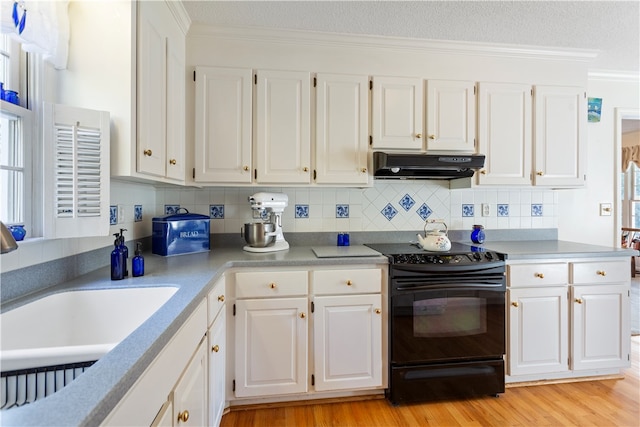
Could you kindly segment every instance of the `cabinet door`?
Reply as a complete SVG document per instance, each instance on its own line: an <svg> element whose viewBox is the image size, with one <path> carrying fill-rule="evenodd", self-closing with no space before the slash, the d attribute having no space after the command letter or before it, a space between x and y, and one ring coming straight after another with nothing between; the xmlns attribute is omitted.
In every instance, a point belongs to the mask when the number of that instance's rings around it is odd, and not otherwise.
<svg viewBox="0 0 640 427"><path fill-rule="evenodd" d="M220 424L226 402L225 387L225 382L226 340L226 307L223 305L214 324L210 327L208 332L209 348L209 416L210 425L217 426Z"/></svg>
<svg viewBox="0 0 640 427"><path fill-rule="evenodd" d="M587 101L584 89L575 87L536 86L534 90L535 114L534 125L535 129L534 136L534 185L553 186L582 186L585 182L586 138Z"/></svg>
<svg viewBox="0 0 640 427"><path fill-rule="evenodd" d="M235 183L251 183L252 179L251 121L252 113L252 69L212 67L196 67L195 168L195 182Z"/></svg>
<svg viewBox="0 0 640 427"><path fill-rule="evenodd" d="M310 72L262 70L257 71L256 107L257 183L294 183L307 184L311 183L310 134Z"/></svg>
<svg viewBox="0 0 640 427"><path fill-rule="evenodd" d="M572 347L572 370L626 367L630 366L630 345L629 314L630 299L629 294L629 285L612 285L571 286L571 314L573 332Z"/></svg>
<svg viewBox="0 0 640 427"><path fill-rule="evenodd" d="M167 95L166 80L167 70L166 59L167 39L164 29L169 23L166 16L169 12L165 4L161 2L139 2L138 36L137 85L138 90L137 109L137 123L138 133L137 150L138 172L153 175L164 177L166 161L166 131L165 124Z"/></svg>
<svg viewBox="0 0 640 427"><path fill-rule="evenodd" d="M490 83L480 82L479 87L478 120L478 152L486 155L485 165L478 175L478 184L517 185L531 185L532 149L532 107L531 86L522 84Z"/></svg>
<svg viewBox="0 0 640 427"><path fill-rule="evenodd" d="M373 137L372 148L377 149L406 149L421 150L423 146L422 138L423 122L423 79L415 78L381 77L373 77L372 106L373 110L372 125L371 123Z"/></svg>
<svg viewBox="0 0 640 427"><path fill-rule="evenodd" d="M308 350L307 298L276 298L260 300L236 300L236 386L235 393L238 397L275 395L307 392Z"/></svg>
<svg viewBox="0 0 640 427"><path fill-rule="evenodd" d="M568 371L568 328L567 287L559 287L508 289L508 333L507 375L518 375Z"/></svg>
<svg viewBox="0 0 640 427"><path fill-rule="evenodd" d="M166 114L166 177L181 181L185 180L185 107L185 37L177 33L167 39L167 71L166 92L167 107Z"/></svg>
<svg viewBox="0 0 640 427"><path fill-rule="evenodd" d="M368 138L368 77L355 75L324 74L318 73L317 77L316 138L315 144L316 154L316 182L322 184L368 184L367 168Z"/></svg>
<svg viewBox="0 0 640 427"><path fill-rule="evenodd" d="M174 390L175 425L194 426L203 426L207 425L208 416L207 403L207 356L206 341L203 340L199 346L191 361L178 382Z"/></svg>
<svg viewBox="0 0 640 427"><path fill-rule="evenodd" d="M150 425L152 427L171 427L174 425L173 420L173 393L169 396L169 400L165 402L158 413L156 417Z"/></svg>
<svg viewBox="0 0 640 427"><path fill-rule="evenodd" d="M315 390L319 391L382 386L382 333L381 294L370 295L317 297L314 301L314 336Z"/></svg>
<svg viewBox="0 0 640 427"><path fill-rule="evenodd" d="M475 152L475 117L476 113L475 90L474 82L461 81L427 80L427 122L426 126L427 138L427 151L454 151Z"/></svg>

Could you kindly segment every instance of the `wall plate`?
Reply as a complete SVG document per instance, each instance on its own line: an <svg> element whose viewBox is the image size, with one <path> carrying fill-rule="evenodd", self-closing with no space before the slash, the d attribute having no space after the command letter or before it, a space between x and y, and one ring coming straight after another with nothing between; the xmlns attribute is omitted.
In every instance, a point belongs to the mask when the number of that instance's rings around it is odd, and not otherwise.
<svg viewBox="0 0 640 427"><path fill-rule="evenodd" d="M611 216L612 214L612 204L610 203L600 203L600 216Z"/></svg>

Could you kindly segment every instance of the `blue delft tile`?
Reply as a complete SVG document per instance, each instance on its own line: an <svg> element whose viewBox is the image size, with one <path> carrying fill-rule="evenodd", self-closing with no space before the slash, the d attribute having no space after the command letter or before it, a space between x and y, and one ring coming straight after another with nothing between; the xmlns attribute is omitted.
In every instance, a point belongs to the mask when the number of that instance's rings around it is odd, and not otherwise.
<svg viewBox="0 0 640 427"><path fill-rule="evenodd" d="M116 225L117 223L117 206L110 206L110 225Z"/></svg>
<svg viewBox="0 0 640 427"><path fill-rule="evenodd" d="M295 208L295 218L309 218L309 205L297 205L296 203Z"/></svg>
<svg viewBox="0 0 640 427"><path fill-rule="evenodd" d="M164 205L165 209L165 214L168 215L176 214L180 208L180 205Z"/></svg>
<svg viewBox="0 0 640 427"><path fill-rule="evenodd" d="M418 208L417 213L423 220L426 220L433 212L431 208L427 205L424 203Z"/></svg>
<svg viewBox="0 0 640 427"><path fill-rule="evenodd" d="M349 218L349 205L347 204L337 204L336 207L336 218Z"/></svg>
<svg viewBox="0 0 640 427"><path fill-rule="evenodd" d="M474 217L474 205L472 204L463 204L462 207L462 216L465 217Z"/></svg>
<svg viewBox="0 0 640 427"><path fill-rule="evenodd" d="M412 200L411 195L405 194L399 202L400 206L406 210L404 211L408 211L414 206L415 202L413 198Z"/></svg>
<svg viewBox="0 0 640 427"><path fill-rule="evenodd" d="M543 216L543 205L541 204L532 204L531 207L531 216Z"/></svg>
<svg viewBox="0 0 640 427"><path fill-rule="evenodd" d="M508 217L509 215L509 205L507 204L498 204L497 207L497 216L500 217Z"/></svg>
<svg viewBox="0 0 640 427"><path fill-rule="evenodd" d="M142 221L142 205L134 205L134 222L138 222Z"/></svg>
<svg viewBox="0 0 640 427"><path fill-rule="evenodd" d="M394 216L395 217L398 212L389 202L383 209L381 212L390 222Z"/></svg>
<svg viewBox="0 0 640 427"><path fill-rule="evenodd" d="M224 219L224 206L223 204L220 204L216 205L209 205L209 208L210 218L215 219Z"/></svg>

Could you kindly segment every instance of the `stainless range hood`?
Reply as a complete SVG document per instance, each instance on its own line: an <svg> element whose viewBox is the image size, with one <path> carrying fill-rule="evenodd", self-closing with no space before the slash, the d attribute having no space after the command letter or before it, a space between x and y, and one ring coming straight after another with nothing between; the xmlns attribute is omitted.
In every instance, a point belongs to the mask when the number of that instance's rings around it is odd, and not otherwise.
<svg viewBox="0 0 640 427"><path fill-rule="evenodd" d="M427 154L423 153L409 154L405 153L399 154L380 152L373 152L374 179L429 179L450 180L460 178L472 177L475 171L483 167L485 162L485 155L479 154Z"/></svg>

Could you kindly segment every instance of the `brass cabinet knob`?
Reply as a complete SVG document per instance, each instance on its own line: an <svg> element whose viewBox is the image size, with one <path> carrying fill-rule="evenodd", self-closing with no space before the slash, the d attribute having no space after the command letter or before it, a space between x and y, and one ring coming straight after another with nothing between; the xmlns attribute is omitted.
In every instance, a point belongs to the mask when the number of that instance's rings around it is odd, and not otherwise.
<svg viewBox="0 0 640 427"><path fill-rule="evenodd" d="M176 165L177 161L174 159L170 159L169 162L170 165Z"/></svg>
<svg viewBox="0 0 640 427"><path fill-rule="evenodd" d="M189 418L189 412L187 410L180 412L178 415L178 421L187 422Z"/></svg>
<svg viewBox="0 0 640 427"><path fill-rule="evenodd" d="M544 274L542 273L534 273L534 276L541 279L544 279Z"/></svg>
<svg viewBox="0 0 640 427"><path fill-rule="evenodd" d="M484 175L488 174L487 173L485 169L481 169L483 170L480 170L480 173Z"/></svg>
<svg viewBox="0 0 640 427"><path fill-rule="evenodd" d="M219 297L218 295L218 301L223 302L225 301L225 299L224 295L220 295Z"/></svg>
<svg viewBox="0 0 640 427"><path fill-rule="evenodd" d="M436 136L432 134L433 135L429 135L429 139L433 139L432 140L436 139Z"/></svg>
<svg viewBox="0 0 640 427"><path fill-rule="evenodd" d="M214 345L211 350L216 353L220 352L219 351L219 347L218 345Z"/></svg>
<svg viewBox="0 0 640 427"><path fill-rule="evenodd" d="M301 313L300 314L300 318L302 319L306 318L306 314L303 312Z"/></svg>
<svg viewBox="0 0 640 427"><path fill-rule="evenodd" d="M512 304L511 302L512 306L517 307L519 306L519 303L517 302L512 302Z"/></svg>
<svg viewBox="0 0 640 427"><path fill-rule="evenodd" d="M542 171L538 171L537 170L536 175L541 176L545 175L544 174Z"/></svg>
<svg viewBox="0 0 640 427"><path fill-rule="evenodd" d="M367 172L367 168L363 168L365 167L361 168L361 172L363 173L366 173Z"/></svg>
<svg viewBox="0 0 640 427"><path fill-rule="evenodd" d="M145 149L143 152L144 155L147 156L151 156L152 154L152 150L150 149Z"/></svg>
<svg viewBox="0 0 640 427"><path fill-rule="evenodd" d="M605 275L606 277L606 272L603 270L598 270L596 273L596 274L604 277Z"/></svg>
<svg viewBox="0 0 640 427"><path fill-rule="evenodd" d="M414 136L418 139L421 139L422 138L422 134L421 133L418 133Z"/></svg>
<svg viewBox="0 0 640 427"><path fill-rule="evenodd" d="M347 280L346 283L347 286L352 286L352 284L353 284L351 280Z"/></svg>
<svg viewBox="0 0 640 427"><path fill-rule="evenodd" d="M246 164L243 168L244 171L249 171L249 166L246 166Z"/></svg>
<svg viewBox="0 0 640 427"><path fill-rule="evenodd" d="M275 283L273 282L272 281L269 285L269 286L271 289L275 289L277 287Z"/></svg>
<svg viewBox="0 0 640 427"><path fill-rule="evenodd" d="M376 314L381 314L381 310L380 308L376 308L375 311Z"/></svg>
<svg viewBox="0 0 640 427"><path fill-rule="evenodd" d="M583 300L580 298L576 298L575 301L576 303L581 304L583 303Z"/></svg>
<svg viewBox="0 0 640 427"><path fill-rule="evenodd" d="M303 167L303 171L306 172L310 171L309 170L309 168L307 167Z"/></svg>

